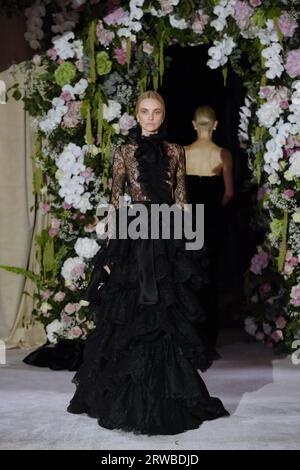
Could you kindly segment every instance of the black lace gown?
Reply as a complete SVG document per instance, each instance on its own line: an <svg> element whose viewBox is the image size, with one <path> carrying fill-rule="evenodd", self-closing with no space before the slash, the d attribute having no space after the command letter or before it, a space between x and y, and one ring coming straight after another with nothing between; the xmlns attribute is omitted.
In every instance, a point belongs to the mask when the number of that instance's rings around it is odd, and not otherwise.
<svg viewBox="0 0 300 470"><path fill-rule="evenodd" d="M72 413L85 413L97 419L100 426L110 429L120 429L138 434L156 435L163 434L171 435L197 428L202 422L229 415L219 398L211 397L199 373L206 370L212 363L209 344L199 327L207 318L200 304L198 293L206 281L205 266L206 259L201 250L196 251L186 250L184 239L165 239L161 238L148 240L111 238L107 247L96 255L94 273L86 294L96 312L96 328L86 342L83 362L73 379L77 389L67 409ZM119 212L119 198L123 193L126 180L133 203L142 203L149 208L152 203L175 203L182 208L187 203L185 185L185 161L184 148L164 141L160 143L161 157L155 159L138 144L125 144L116 148L113 159L112 181L110 202ZM106 263L112 271L101 295L101 300L97 302L97 286Z"/></svg>

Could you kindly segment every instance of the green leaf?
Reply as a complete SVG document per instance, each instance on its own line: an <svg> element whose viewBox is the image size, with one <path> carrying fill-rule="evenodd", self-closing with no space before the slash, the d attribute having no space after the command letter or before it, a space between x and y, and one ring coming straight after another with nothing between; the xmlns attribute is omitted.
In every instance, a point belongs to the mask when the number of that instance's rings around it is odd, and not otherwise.
<svg viewBox="0 0 300 470"><path fill-rule="evenodd" d="M103 103L102 99L101 94L102 93L98 92L98 98L97 117L97 131L99 138L99 139L100 144L102 140L103 122Z"/></svg>
<svg viewBox="0 0 300 470"><path fill-rule="evenodd" d="M95 52L95 43L96 23L94 19L90 24L89 29L87 47L88 56L89 60L89 77L91 82L94 83L96 82L96 73Z"/></svg>
<svg viewBox="0 0 300 470"><path fill-rule="evenodd" d="M24 276L24 277L29 279L39 286L40 283L40 277L41 276L37 275L31 271L21 268L17 267L4 265L0 265L0 269L20 275Z"/></svg>
<svg viewBox="0 0 300 470"><path fill-rule="evenodd" d="M20 91L18 90L20 89L16 89L13 93L12 96L15 100L19 101L22 97L22 95Z"/></svg>
<svg viewBox="0 0 300 470"><path fill-rule="evenodd" d="M257 27L258 26L259 28L263 28L265 24L266 20L265 13L261 8L257 8L252 17Z"/></svg>
<svg viewBox="0 0 300 470"><path fill-rule="evenodd" d="M267 18L270 19L279 18L281 15L281 11L280 7L273 7L267 11L266 14Z"/></svg>
<svg viewBox="0 0 300 470"><path fill-rule="evenodd" d="M131 61L132 47L130 38L127 38L126 45L126 57L127 69L129 70L130 63Z"/></svg>
<svg viewBox="0 0 300 470"><path fill-rule="evenodd" d="M227 66L223 66L225 67L222 67L222 73L223 77L224 87L226 87L227 80L228 70Z"/></svg>
<svg viewBox="0 0 300 470"><path fill-rule="evenodd" d="M86 144L93 144L94 142L94 138L92 132L91 112L90 107L90 103L88 103L86 120L86 124L85 139Z"/></svg>
<svg viewBox="0 0 300 470"><path fill-rule="evenodd" d="M49 238L46 243L45 246L43 254L43 265L44 273L52 271L54 266L54 245L53 238Z"/></svg>
<svg viewBox="0 0 300 470"><path fill-rule="evenodd" d="M42 182L43 176L42 169L40 168L36 168L33 175L33 185L34 193L39 196L41 191Z"/></svg>
<svg viewBox="0 0 300 470"><path fill-rule="evenodd" d="M288 218L288 214L287 210L284 210L284 215L282 221L281 242L280 250L278 258L278 272L282 272L284 268L286 252L287 248L287 236Z"/></svg>

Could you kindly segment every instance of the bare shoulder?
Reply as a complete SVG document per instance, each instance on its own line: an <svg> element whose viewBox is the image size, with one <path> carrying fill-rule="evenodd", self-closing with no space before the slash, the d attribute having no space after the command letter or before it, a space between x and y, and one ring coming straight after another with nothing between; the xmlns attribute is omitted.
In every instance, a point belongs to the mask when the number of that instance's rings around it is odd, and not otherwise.
<svg viewBox="0 0 300 470"><path fill-rule="evenodd" d="M232 157L232 155L230 151L228 149L224 148L220 148L220 156L223 162L226 162L231 161Z"/></svg>

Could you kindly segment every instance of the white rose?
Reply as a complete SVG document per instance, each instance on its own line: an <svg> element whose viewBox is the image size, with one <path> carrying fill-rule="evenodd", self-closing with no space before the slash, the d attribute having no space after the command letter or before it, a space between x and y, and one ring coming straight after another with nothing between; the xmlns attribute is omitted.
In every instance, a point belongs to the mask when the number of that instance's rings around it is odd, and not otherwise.
<svg viewBox="0 0 300 470"><path fill-rule="evenodd" d="M54 307L50 306L52 305L46 302L43 302L41 305L40 309L42 313L46 313Z"/></svg>
<svg viewBox="0 0 300 470"><path fill-rule="evenodd" d="M74 248L78 256L82 258L93 258L100 248L96 241L96 240L88 238L89 237L86 237L82 238L78 238L75 244Z"/></svg>
<svg viewBox="0 0 300 470"><path fill-rule="evenodd" d="M56 319L48 325L46 327L46 331L47 337L50 342L51 343L56 344L57 342L57 335L61 334L63 330L63 325L60 321Z"/></svg>
<svg viewBox="0 0 300 470"><path fill-rule="evenodd" d="M121 104L116 101L112 100L108 100L108 105L104 104L103 107L103 118L109 122L121 116Z"/></svg>
<svg viewBox="0 0 300 470"><path fill-rule="evenodd" d="M300 177L300 151L298 150L291 155L289 160L290 162L290 166L289 170L291 175L296 177Z"/></svg>

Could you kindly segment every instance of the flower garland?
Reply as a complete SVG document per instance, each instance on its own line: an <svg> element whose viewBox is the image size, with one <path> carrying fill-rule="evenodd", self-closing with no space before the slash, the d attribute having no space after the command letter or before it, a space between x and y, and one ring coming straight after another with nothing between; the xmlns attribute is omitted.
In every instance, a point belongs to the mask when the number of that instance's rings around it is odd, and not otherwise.
<svg viewBox="0 0 300 470"><path fill-rule="evenodd" d="M207 65L212 68L222 67L225 80L228 60L239 73L243 73L247 94L240 112L239 140L250 156L250 167L253 171L253 184L258 186L258 206L266 233L265 240L253 258L245 280L249 311L244 327L250 335L271 345L284 345L291 348L293 339L300 337L300 212L299 201L300 165L300 51L297 33L297 14L292 1L228 0L199 1L196 8L190 1L168 0L149 1L140 0L100 2L96 0L69 0L62 9L62 2L51 2L53 25L41 24L51 6L48 0L39 0L26 11L28 26L26 37L33 49L40 49L29 68L26 92L23 97L26 107L34 117L37 129L35 192L44 211L52 214L51 226L36 239L41 269L35 314L45 324L49 342L55 342L60 338L86 337L94 326L88 307L77 301L88 280L92 258L101 245L104 222L94 215L97 208L106 205L110 182L108 178L111 152L135 124L133 109L136 96L152 84L156 90L163 77L165 64L164 49L177 42L184 46L211 43ZM41 52L43 37L53 34L52 45L45 53ZM249 65L248 70L242 69L238 59L246 53Z"/></svg>

